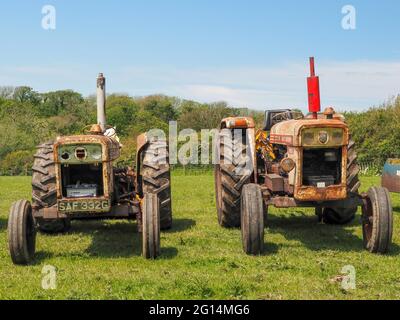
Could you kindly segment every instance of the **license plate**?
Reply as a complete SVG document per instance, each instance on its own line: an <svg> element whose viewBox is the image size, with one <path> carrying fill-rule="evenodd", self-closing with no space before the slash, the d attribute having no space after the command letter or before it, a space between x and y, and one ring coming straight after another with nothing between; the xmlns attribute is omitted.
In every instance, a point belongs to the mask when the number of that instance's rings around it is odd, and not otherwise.
<svg viewBox="0 0 400 320"><path fill-rule="evenodd" d="M109 200L80 200L78 201L59 201L58 204L58 210L61 212L105 212L110 210L110 205Z"/></svg>

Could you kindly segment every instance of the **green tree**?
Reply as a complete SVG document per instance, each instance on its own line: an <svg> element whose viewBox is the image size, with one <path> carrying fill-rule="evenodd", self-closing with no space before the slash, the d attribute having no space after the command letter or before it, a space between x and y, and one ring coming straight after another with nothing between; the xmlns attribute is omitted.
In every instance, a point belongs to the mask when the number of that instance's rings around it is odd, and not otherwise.
<svg viewBox="0 0 400 320"><path fill-rule="evenodd" d="M84 101L84 100L81 94L70 90L58 90L60 91L49 92L42 95L43 101L39 108L41 115L46 117L51 116L55 116L63 114L70 114L71 112L76 110L76 106L81 105Z"/></svg>
<svg viewBox="0 0 400 320"><path fill-rule="evenodd" d="M118 135L125 135L129 132L129 128L134 126L137 120L136 118L139 107L133 98L125 95L111 95L107 97L107 107L106 111L107 115L107 123L117 128Z"/></svg>
<svg viewBox="0 0 400 320"><path fill-rule="evenodd" d="M22 103L28 102L32 104L32 105L36 105L40 103L41 99L40 94L31 88L27 86L22 86L15 88L15 89L12 96L13 100Z"/></svg>

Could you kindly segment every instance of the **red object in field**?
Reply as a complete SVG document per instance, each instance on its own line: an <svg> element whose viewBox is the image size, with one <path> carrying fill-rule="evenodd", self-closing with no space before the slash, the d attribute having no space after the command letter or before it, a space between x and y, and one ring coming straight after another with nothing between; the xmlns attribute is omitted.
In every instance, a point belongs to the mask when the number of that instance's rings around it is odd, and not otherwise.
<svg viewBox="0 0 400 320"><path fill-rule="evenodd" d="M315 72L314 57L310 57L310 77L307 78L308 91L309 111L311 113L313 113L313 116L316 120L317 116L317 113L320 112L321 108L320 98L319 77L315 76Z"/></svg>

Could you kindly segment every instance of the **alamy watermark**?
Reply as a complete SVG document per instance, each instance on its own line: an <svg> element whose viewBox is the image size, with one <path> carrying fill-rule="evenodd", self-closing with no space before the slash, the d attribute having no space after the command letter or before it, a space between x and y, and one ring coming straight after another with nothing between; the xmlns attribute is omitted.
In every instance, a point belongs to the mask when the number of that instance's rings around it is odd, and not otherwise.
<svg viewBox="0 0 400 320"><path fill-rule="evenodd" d="M42 14L41 25L44 30L55 30L56 28L56 8L52 5L45 5L44 7L43 5L41 12Z"/></svg>
<svg viewBox="0 0 400 320"><path fill-rule="evenodd" d="M251 141L251 136L254 135L253 129L204 129L199 133L192 129L187 128L178 132L178 126L176 121L169 122L169 136L167 137L164 131L159 129L153 129L147 132L147 137L149 141L168 141L164 148L168 148L169 158L169 164L196 165L200 164L205 165L213 164L214 165L231 164L235 165L237 175L245 175L253 171L253 161L254 147ZM159 163L167 162L167 158L160 158Z"/></svg>
<svg viewBox="0 0 400 320"><path fill-rule="evenodd" d="M350 265L347 265L342 268L341 272L343 275L341 282L341 287L342 289L347 291L356 289L356 270L354 266Z"/></svg>
<svg viewBox="0 0 400 320"><path fill-rule="evenodd" d="M356 16L356 8L352 5L347 5L343 6L341 11L343 15L342 22L341 20L341 25L344 30L356 30L356 25L357 21Z"/></svg>
<svg viewBox="0 0 400 320"><path fill-rule="evenodd" d="M53 290L57 289L57 268L51 265L45 265L42 269L42 275L43 275L41 283L42 289L47 290Z"/></svg>

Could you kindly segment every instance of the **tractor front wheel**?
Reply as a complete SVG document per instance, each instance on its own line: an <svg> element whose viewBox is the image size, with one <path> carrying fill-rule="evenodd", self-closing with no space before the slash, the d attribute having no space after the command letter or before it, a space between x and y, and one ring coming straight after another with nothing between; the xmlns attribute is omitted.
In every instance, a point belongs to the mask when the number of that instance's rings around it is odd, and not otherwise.
<svg viewBox="0 0 400 320"><path fill-rule="evenodd" d="M160 214L159 199L157 195L153 193L147 193L144 197L142 204L142 252L143 256L147 259L155 259L160 253Z"/></svg>
<svg viewBox="0 0 400 320"><path fill-rule="evenodd" d="M10 210L8 224L8 241L11 258L14 264L21 265L27 265L33 260L35 252L36 242L36 231L34 221L32 214L32 208L30 202L25 200L19 200L12 205Z"/></svg>
<svg viewBox="0 0 400 320"><path fill-rule="evenodd" d="M364 203L362 208L363 240L365 248L372 253L377 253L382 254L387 253L392 242L393 224L393 218L392 207L388 190L386 188L378 187L371 187L368 192L367 195L364 199Z"/></svg>
<svg viewBox="0 0 400 320"><path fill-rule="evenodd" d="M263 252L264 238L264 206L262 194L260 186L256 184L248 184L243 187L241 197L241 229L243 248L246 253L250 255L258 255Z"/></svg>

